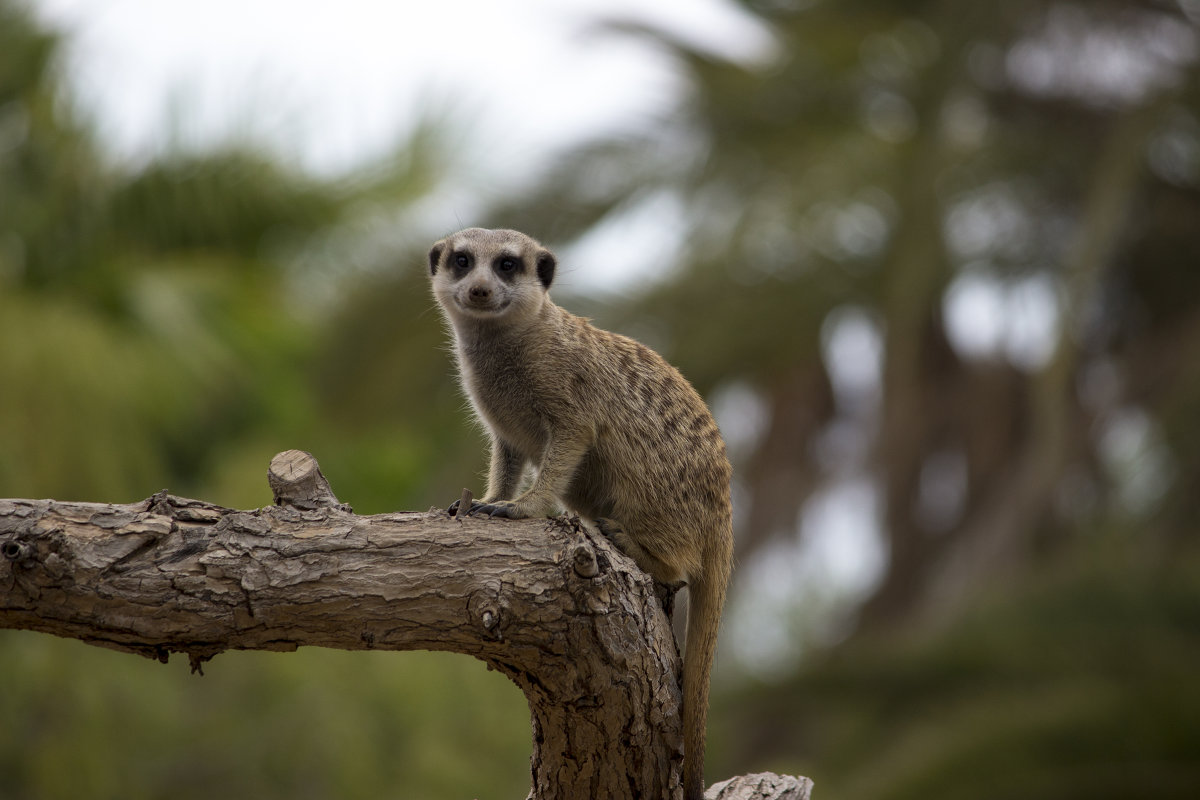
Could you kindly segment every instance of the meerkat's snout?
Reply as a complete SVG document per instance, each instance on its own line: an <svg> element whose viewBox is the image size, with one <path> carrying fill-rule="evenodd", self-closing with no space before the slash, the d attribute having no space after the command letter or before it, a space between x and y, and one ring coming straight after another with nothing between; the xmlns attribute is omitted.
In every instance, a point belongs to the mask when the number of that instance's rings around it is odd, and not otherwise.
<svg viewBox="0 0 1200 800"><path fill-rule="evenodd" d="M460 303L470 308L480 310L498 310L503 304L503 300L497 288L485 280L476 279L464 282L458 293Z"/></svg>
<svg viewBox="0 0 1200 800"><path fill-rule="evenodd" d="M455 305L464 313L474 318L484 318L491 317L507 310L513 301L512 293L491 271L477 268L471 270L449 286L449 292Z"/></svg>

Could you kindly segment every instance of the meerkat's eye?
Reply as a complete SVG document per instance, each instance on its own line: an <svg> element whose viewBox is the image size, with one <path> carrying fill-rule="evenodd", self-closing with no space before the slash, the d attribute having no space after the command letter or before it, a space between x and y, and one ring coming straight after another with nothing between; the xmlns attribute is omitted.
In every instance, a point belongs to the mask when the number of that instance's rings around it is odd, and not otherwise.
<svg viewBox="0 0 1200 800"><path fill-rule="evenodd" d="M511 272L516 269L517 263L515 259L506 257L501 259L499 262L499 267L502 272Z"/></svg>
<svg viewBox="0 0 1200 800"><path fill-rule="evenodd" d="M464 254L459 253L455 257L455 262L457 266L464 269L468 267L470 262L468 257Z"/></svg>

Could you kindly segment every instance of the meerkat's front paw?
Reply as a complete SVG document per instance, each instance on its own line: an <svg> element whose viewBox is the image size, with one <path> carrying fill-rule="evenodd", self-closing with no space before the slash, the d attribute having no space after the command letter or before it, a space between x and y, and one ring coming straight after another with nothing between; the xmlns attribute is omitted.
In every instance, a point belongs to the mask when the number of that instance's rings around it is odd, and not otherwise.
<svg viewBox="0 0 1200 800"><path fill-rule="evenodd" d="M500 517L514 519L520 519L528 516L520 512L518 504L512 501L502 501L484 502L476 501L472 505L468 513L472 515L479 514L485 514L489 517Z"/></svg>

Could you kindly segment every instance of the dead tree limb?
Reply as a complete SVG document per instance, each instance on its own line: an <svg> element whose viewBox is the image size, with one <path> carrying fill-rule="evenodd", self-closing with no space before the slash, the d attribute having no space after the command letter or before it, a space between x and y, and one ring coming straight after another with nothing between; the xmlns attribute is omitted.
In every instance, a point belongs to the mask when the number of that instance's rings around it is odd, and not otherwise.
<svg viewBox="0 0 1200 800"><path fill-rule="evenodd" d="M343 649L444 650L476 656L517 683L529 701L533 726L532 798L612 797L673 798L680 794L681 743L678 651L651 579L601 537L568 519L508 520L452 517L440 510L359 516L338 502L311 455L290 450L273 459L269 475L277 505L245 512L161 493L134 504L69 503L52 500L0 500L0 627L45 632L166 661L172 652L187 653L193 669L227 649L292 650L302 645ZM793 782L775 793L726 794L719 797L807 797L807 784Z"/></svg>

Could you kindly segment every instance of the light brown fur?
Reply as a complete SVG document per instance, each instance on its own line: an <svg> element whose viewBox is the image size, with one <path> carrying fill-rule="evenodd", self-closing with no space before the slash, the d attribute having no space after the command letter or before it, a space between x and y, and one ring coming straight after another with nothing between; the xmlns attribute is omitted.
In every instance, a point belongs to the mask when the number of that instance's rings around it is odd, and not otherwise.
<svg viewBox="0 0 1200 800"><path fill-rule="evenodd" d="M433 291L452 329L461 380L477 414L491 435L491 461L487 493L470 511L519 519L553 514L563 507L593 521L645 570L662 583L688 582L690 602L684 671L685 798L699 800L703 791L703 764L709 677L732 559L730 488L731 470L719 430L702 399L680 373L650 349L626 337L601 330L555 305L547 294L557 265L553 255L535 240L517 231L471 228L438 241L428 255ZM522 475L530 464L537 471L529 489L517 496Z"/></svg>

